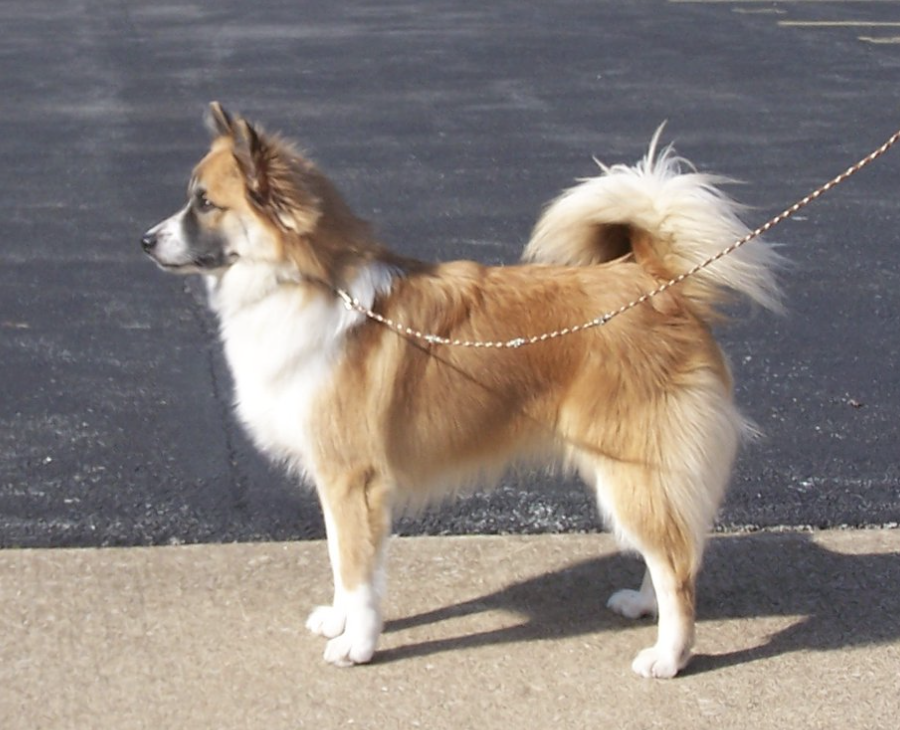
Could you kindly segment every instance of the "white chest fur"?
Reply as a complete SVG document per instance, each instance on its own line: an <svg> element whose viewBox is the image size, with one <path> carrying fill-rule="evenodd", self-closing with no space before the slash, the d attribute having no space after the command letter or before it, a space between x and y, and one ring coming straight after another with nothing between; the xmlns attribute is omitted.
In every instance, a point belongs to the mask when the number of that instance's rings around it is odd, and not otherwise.
<svg viewBox="0 0 900 730"><path fill-rule="evenodd" d="M320 287L287 278L273 267L238 263L211 286L211 303L219 314L226 357L234 377L237 413L258 447L269 456L305 473L315 470L311 461L315 435L309 426L312 407L317 397L329 383L341 354L346 333L361 322L361 315L348 311L340 299ZM389 291L393 272L379 264L362 269L350 289L353 296L370 307L378 293Z"/></svg>

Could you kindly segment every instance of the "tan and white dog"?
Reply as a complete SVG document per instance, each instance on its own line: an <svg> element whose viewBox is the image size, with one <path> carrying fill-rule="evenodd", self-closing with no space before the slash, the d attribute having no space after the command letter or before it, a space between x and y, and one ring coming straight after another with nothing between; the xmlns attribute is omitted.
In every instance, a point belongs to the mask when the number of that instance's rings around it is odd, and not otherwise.
<svg viewBox="0 0 900 730"><path fill-rule="evenodd" d="M718 179L695 171L654 140L646 157L634 167L615 165L564 193L541 216L520 266L490 267L467 261L432 264L400 258L375 241L368 225L353 214L326 177L293 146L212 104L208 120L213 138L210 150L193 171L185 207L147 232L141 242L146 252L167 272L205 274L236 389L236 412L260 449L313 483L321 500L334 578L334 603L313 610L306 626L328 639L324 659L341 667L371 660L381 631L385 550L394 510L495 478L512 463L553 463L578 471L596 495L600 511L625 546L642 554L647 570L640 590L619 590L608 600L611 609L627 617L659 614L657 643L639 653L631 666L642 676L671 677L687 664L694 635L695 585L707 534L722 498L746 423L734 406L728 365L709 328L728 290L777 309L778 293L772 273L779 256L757 241L600 327L519 348L464 349L406 337L346 306L336 290L345 290L365 307L416 330L454 339L509 341L585 322L618 308L744 235L735 204L717 188Z"/></svg>

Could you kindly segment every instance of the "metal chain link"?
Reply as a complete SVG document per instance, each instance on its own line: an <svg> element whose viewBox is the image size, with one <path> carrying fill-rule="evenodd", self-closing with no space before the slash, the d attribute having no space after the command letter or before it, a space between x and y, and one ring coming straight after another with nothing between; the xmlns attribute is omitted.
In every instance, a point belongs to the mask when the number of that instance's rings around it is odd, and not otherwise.
<svg viewBox="0 0 900 730"><path fill-rule="evenodd" d="M900 140L900 129L880 147L805 197L735 242L684 272L618 308L607 312L589 321L538 335L518 337L504 341L450 339L439 335L421 332L384 316L363 305L345 290L335 287L335 291L348 310L357 312L369 319L377 322L400 334L432 344L455 347L509 349L540 343L604 325L614 318L661 294L735 251L742 246L764 234L883 155Z"/></svg>

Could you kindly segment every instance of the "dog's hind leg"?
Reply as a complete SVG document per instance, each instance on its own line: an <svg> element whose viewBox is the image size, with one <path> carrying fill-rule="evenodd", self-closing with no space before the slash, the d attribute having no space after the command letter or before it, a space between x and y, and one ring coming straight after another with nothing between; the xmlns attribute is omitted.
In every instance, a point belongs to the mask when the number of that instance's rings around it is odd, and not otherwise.
<svg viewBox="0 0 900 730"><path fill-rule="evenodd" d="M696 572L689 567L680 555L673 555L667 551L650 548L643 551L648 573L653 581L658 603L658 632L656 644L639 652L632 664L632 669L638 674L645 677L670 678L687 665L694 639Z"/></svg>
<svg viewBox="0 0 900 730"><path fill-rule="evenodd" d="M334 578L334 603L315 609L307 621L307 629L329 639L324 655L325 661L338 666L347 666L368 662L373 656L382 627L381 602L384 586L384 564L386 545L391 526L390 491L385 481L371 470L362 469L348 475L324 482L318 489L325 519L329 552Z"/></svg>
<svg viewBox="0 0 900 730"><path fill-rule="evenodd" d="M657 601L652 579L649 569L646 569L640 590L624 589L617 591L610 597L606 607L626 618L635 619L650 615L656 615L658 611Z"/></svg>
<svg viewBox="0 0 900 730"><path fill-rule="evenodd" d="M601 508L624 543L640 552L648 569L640 591L619 591L610 598L609 606L615 611L632 618L651 613L658 613L658 633L656 645L639 652L632 665L633 670L644 677L671 678L688 663L694 636L695 583L704 541L704 533L685 522L671 501L671 496L661 485L661 478L658 472L633 466L615 465L598 472L598 498Z"/></svg>

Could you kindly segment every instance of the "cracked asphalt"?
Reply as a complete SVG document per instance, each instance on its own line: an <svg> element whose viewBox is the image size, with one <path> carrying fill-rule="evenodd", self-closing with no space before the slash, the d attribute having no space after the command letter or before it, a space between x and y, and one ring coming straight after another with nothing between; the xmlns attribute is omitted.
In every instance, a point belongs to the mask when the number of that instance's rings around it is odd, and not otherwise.
<svg viewBox="0 0 900 730"><path fill-rule="evenodd" d="M321 537L324 528L313 496L256 454L230 415L230 383L199 282L165 276L142 257L137 239L146 228L181 205L190 168L206 148L201 116L209 100L217 99L300 141L391 246L418 258L513 263L541 206L576 178L593 173L593 156L606 162L635 161L658 126L697 167L744 181L732 189L755 227L872 150L900 126L896 89L900 60L900 37L886 22L900 22L900 3L621 2L402 2L203 2L105 3L98 0L5 0L0 9L0 201L0 547L132 545ZM772 232L792 264L782 276L789 312L783 318L739 308L720 336L734 364L739 400L764 435L743 451L720 522L721 529L890 525L900 523L900 248L897 244L900 150L894 152ZM550 474L513 474L491 495L479 494L400 521L404 534L583 531L597 529L596 511L582 487Z"/></svg>

